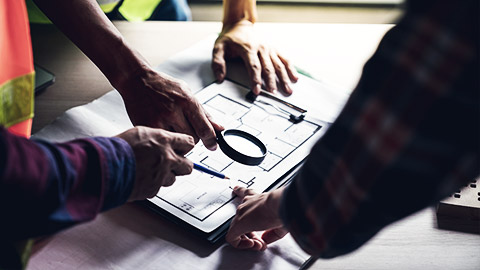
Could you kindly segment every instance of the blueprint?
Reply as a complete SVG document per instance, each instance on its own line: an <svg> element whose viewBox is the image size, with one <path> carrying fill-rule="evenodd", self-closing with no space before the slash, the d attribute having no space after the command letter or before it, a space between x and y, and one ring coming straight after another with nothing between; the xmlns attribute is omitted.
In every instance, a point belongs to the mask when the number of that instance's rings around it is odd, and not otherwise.
<svg viewBox="0 0 480 270"><path fill-rule="evenodd" d="M289 120L288 115L272 106L257 102L251 103L246 100L245 96L249 90L230 81L226 81L221 84L211 84L196 94L196 96L213 118L227 129L239 129L254 135L262 141L267 147L267 154L264 161L257 166L244 165L234 161L224 154L219 148L215 151L207 150L200 141L186 156L192 161L229 176L230 180L222 179L194 170L190 175L178 177L175 183L169 187L162 187L157 196L150 200L158 206L203 231L209 233L234 215L237 203L232 194L233 186L242 186L252 188L259 192L263 192L307 156L312 146L325 131L327 124L318 120L312 120L307 117L304 121L295 124Z"/></svg>

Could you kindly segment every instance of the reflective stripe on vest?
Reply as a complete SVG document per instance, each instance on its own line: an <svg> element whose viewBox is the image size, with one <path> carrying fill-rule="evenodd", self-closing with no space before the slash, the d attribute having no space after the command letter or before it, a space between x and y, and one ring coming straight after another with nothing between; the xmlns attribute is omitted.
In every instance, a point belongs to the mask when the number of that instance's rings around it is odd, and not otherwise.
<svg viewBox="0 0 480 270"><path fill-rule="evenodd" d="M14 127L14 132L29 138L31 130L31 117L33 117L34 77L34 70L28 17L24 0L0 0L0 124L7 126ZM30 253L33 241L29 240L14 243L2 240L0 243L0 250L2 250L2 255L9 254L6 256L0 256L0 269L25 269Z"/></svg>
<svg viewBox="0 0 480 270"><path fill-rule="evenodd" d="M29 20L32 23L50 24L51 22L48 18L36 5L33 1L34 0L26 0L28 14ZM108 13L112 11L117 5L121 0L97 0L97 2L105 13Z"/></svg>
<svg viewBox="0 0 480 270"><path fill-rule="evenodd" d="M162 0L124 0L120 7L119 6L119 11L126 20L131 21L144 21L151 17L156 8Z"/></svg>
<svg viewBox="0 0 480 270"><path fill-rule="evenodd" d="M26 0L28 14L29 20L31 23L35 23L50 24L51 22L48 18L36 5L33 1L34 0ZM105 13L108 13L112 11L117 5L120 1L121 0L97 0L97 2Z"/></svg>
<svg viewBox="0 0 480 270"><path fill-rule="evenodd" d="M9 127L22 121L32 118L34 106L33 102L34 96L33 92L34 86L34 72L20 76L0 85L0 124L6 127Z"/></svg>
<svg viewBox="0 0 480 270"><path fill-rule="evenodd" d="M119 6L119 11L124 18L129 21L143 21L149 19L161 1L162 0L124 0L120 7ZM26 0L29 19L30 23L52 23L35 4L32 0ZM118 4L121 0L97 0L97 2L105 13L111 12Z"/></svg>
<svg viewBox="0 0 480 270"><path fill-rule="evenodd" d="M29 27L25 4L23 1L0 0L0 106L0 124L7 127L17 124L33 117L34 87L34 69ZM30 134L26 131L20 135L28 137Z"/></svg>

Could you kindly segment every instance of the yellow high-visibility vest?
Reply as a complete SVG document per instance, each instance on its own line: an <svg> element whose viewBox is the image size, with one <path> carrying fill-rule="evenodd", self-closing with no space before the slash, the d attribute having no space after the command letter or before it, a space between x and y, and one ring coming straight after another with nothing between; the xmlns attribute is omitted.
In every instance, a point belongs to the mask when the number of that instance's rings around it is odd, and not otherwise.
<svg viewBox="0 0 480 270"><path fill-rule="evenodd" d="M27 137L30 137L31 127L31 123L34 111L34 75L33 58L28 20L24 1L0 0L0 107L0 124L6 127L13 133Z"/></svg>
<svg viewBox="0 0 480 270"><path fill-rule="evenodd" d="M119 5L118 10L125 19L129 21L144 21L150 18L161 0L124 0L122 3L121 0L97 0L97 2L105 13L108 13L112 11ZM50 21L43 13L35 4L32 0L26 0L29 18L31 23L51 23Z"/></svg>
<svg viewBox="0 0 480 270"><path fill-rule="evenodd" d="M29 137L31 133L31 127L33 115L34 89L34 76L33 55L31 45L30 32L25 3L24 1L10 0L0 0L0 125L7 127L9 131L20 136ZM3 253L0 259L0 269L14 269L25 268L28 260L33 241L29 240L14 243L2 240L0 243L0 249Z"/></svg>

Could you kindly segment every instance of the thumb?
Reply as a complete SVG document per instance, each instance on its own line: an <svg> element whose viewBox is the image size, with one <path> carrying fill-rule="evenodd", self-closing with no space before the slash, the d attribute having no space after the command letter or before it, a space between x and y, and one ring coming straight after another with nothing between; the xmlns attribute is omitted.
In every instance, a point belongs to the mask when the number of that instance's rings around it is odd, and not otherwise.
<svg viewBox="0 0 480 270"><path fill-rule="evenodd" d="M271 243L283 238L288 232L288 230L282 227L278 228L277 228L265 231L262 236L262 240L267 244Z"/></svg>

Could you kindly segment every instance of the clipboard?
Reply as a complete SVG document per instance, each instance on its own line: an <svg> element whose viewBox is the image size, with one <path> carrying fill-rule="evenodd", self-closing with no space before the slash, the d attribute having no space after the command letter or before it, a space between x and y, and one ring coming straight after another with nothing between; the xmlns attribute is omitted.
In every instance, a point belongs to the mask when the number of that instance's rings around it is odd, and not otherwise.
<svg viewBox="0 0 480 270"><path fill-rule="evenodd" d="M250 102L246 97L250 91L242 85L227 80L220 84L212 83L196 93L197 98L212 116L228 129L233 128L243 130L256 136L266 144L268 152L265 160L259 166L249 166L237 163L224 154L218 149L213 152L207 150L200 142L186 157L195 162L214 170L225 174L232 178L228 184L223 180L195 171L191 175L178 177L173 186L161 188L157 196L142 203L150 209L201 238L213 243L219 241L225 234L235 213L237 206L241 203L232 192L234 186L238 185L254 189L259 193L271 190L288 184L295 176L313 146L328 128L330 124L317 119L311 118L306 114L300 122L291 120L288 106L278 109L281 103L272 105L272 100L265 102Z"/></svg>

